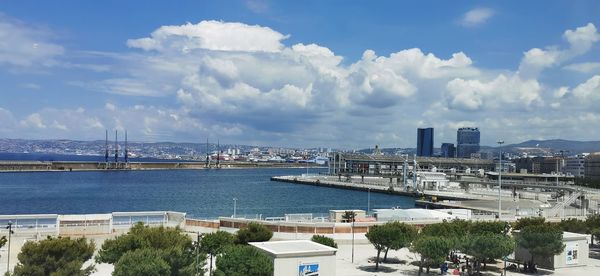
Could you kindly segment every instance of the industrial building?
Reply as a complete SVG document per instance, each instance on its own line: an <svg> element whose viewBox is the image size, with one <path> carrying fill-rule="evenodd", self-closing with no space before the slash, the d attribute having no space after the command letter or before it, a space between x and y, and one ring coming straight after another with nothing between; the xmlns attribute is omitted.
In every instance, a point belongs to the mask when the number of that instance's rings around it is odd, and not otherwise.
<svg viewBox="0 0 600 276"><path fill-rule="evenodd" d="M564 163L564 159L560 157L527 157L523 158L518 158L513 160L516 166L516 171L522 173L545 174L555 174L560 171Z"/></svg>
<svg viewBox="0 0 600 276"><path fill-rule="evenodd" d="M480 149L480 132L478 128L466 127L462 128L459 128L457 132L457 158L470 158L472 153L478 153Z"/></svg>
<svg viewBox="0 0 600 276"><path fill-rule="evenodd" d="M373 155L350 153L339 153L330 154L329 167L329 173L333 175L344 174L383 175L402 175L405 165L407 170L413 166L416 161L418 170L432 171L434 169L438 172L469 173L474 173L479 170L490 171L494 170L495 166L493 160L468 159L462 158L419 157L410 157L406 155Z"/></svg>
<svg viewBox="0 0 600 276"><path fill-rule="evenodd" d="M434 129L432 128L418 128L417 131L417 156L427 156L429 157L433 155L434 135Z"/></svg>

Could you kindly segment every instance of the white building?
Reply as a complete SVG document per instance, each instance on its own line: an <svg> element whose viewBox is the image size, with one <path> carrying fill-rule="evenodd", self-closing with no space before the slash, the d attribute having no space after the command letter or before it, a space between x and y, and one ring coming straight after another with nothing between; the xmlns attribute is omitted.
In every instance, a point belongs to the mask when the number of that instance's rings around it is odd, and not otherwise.
<svg viewBox="0 0 600 276"><path fill-rule="evenodd" d="M289 241L250 242L250 245L255 247L266 253L273 260L274 270L273 275L282 276L298 276L321 275L336 275L336 255L337 249L307 240L291 240Z"/></svg>
<svg viewBox="0 0 600 276"><path fill-rule="evenodd" d="M584 176L585 166L585 157L590 154L588 153L584 153L582 154L578 154L578 155L566 158L564 167L563 168L563 173L577 177L582 177Z"/></svg>
<svg viewBox="0 0 600 276"><path fill-rule="evenodd" d="M449 180L446 177L446 173L436 172L418 172L418 185L419 190L434 190L438 191L438 190L447 188L449 184Z"/></svg>

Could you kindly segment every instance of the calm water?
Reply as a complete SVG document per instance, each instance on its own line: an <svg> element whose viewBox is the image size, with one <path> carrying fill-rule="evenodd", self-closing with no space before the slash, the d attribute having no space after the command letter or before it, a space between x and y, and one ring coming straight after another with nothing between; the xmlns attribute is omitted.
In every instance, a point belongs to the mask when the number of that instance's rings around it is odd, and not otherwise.
<svg viewBox="0 0 600 276"><path fill-rule="evenodd" d="M271 176L299 174L306 173L305 169L224 169L222 170L180 170L158 171L62 172L0 173L0 214L30 214L51 213L66 214L89 213L104 213L116 211L142 211L167 210L187 212L188 216L200 218L214 218L220 216L230 216L233 212L233 197L237 198L237 214L261 214L265 216L281 216L287 213L326 213L331 209L367 208L367 192L345 190L269 181ZM405 197L383 194L371 193L371 208L389 208L395 206L414 207L414 199ZM317 169L311 169L311 173L315 173Z"/></svg>

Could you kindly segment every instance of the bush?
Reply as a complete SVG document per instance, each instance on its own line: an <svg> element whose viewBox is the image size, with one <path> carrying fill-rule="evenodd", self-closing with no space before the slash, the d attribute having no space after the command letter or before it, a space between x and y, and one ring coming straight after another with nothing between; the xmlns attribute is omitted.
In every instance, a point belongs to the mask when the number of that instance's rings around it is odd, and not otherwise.
<svg viewBox="0 0 600 276"><path fill-rule="evenodd" d="M143 223L138 223L126 234L104 242L96 257L96 262L101 262L115 264L127 253L141 249L154 249L169 266L170 275L174 276L185 275L189 275L195 271L198 266L203 268L205 257L204 255L196 264L196 248L192 243L191 238L185 234L178 228L152 227L144 226ZM149 255L139 256L134 256L143 260L152 260ZM150 262L148 266L157 264Z"/></svg>
<svg viewBox="0 0 600 276"><path fill-rule="evenodd" d="M337 244L334 240L334 239L321 235L313 235L311 239L311 241L327 246L335 248L337 248Z"/></svg>
<svg viewBox="0 0 600 276"><path fill-rule="evenodd" d="M259 250L251 246L245 245L238 245L226 248L222 255L218 257L216 262L217 270L215 271L215 275L220 276L244 276L248 275L257 276L271 276L273 273L273 263L270 257L266 255Z"/></svg>
<svg viewBox="0 0 600 276"><path fill-rule="evenodd" d="M251 222L246 227L242 228L237 232L236 237L236 244L246 244L250 242L262 242L270 240L272 238L273 234L272 230L265 226L259 223Z"/></svg>
<svg viewBox="0 0 600 276"><path fill-rule="evenodd" d="M161 251L149 248L144 248L133 251L129 251L124 254L114 266L115 269L112 275L115 276L133 276L137 275L154 276L171 275L170 266L163 258Z"/></svg>
<svg viewBox="0 0 600 276"><path fill-rule="evenodd" d="M69 275L78 276L90 275L94 270L93 265L86 268L82 269L83 263L90 259L94 253L95 247L94 242L89 242L84 238L75 239L65 238L50 238L37 242L33 242L29 241L24 244L18 256L19 264L16 266L12 275L17 276Z"/></svg>

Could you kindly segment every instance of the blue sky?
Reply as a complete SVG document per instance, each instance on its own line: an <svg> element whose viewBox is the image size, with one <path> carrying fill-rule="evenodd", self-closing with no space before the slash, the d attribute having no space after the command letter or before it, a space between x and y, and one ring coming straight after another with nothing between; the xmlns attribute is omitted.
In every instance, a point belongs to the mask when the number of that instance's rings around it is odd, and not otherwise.
<svg viewBox="0 0 600 276"><path fill-rule="evenodd" d="M226 1L0 1L0 138L42 138L101 139L105 129L127 129L132 139L143 141L203 141L207 137L231 143L359 148L380 144L385 147L415 147L417 127L436 127L435 145L456 140L456 127L477 125L482 131L482 143L490 145L500 137L509 143L532 139L600 140L600 34L600 3L592 1L296 1L239 0Z"/></svg>

